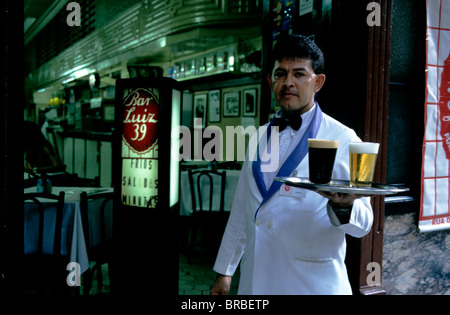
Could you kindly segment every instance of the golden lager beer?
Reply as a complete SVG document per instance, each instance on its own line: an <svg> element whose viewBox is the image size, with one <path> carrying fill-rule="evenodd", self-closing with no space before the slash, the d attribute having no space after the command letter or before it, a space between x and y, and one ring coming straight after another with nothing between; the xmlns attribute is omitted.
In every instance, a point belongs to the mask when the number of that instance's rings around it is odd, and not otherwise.
<svg viewBox="0 0 450 315"><path fill-rule="evenodd" d="M350 186L355 187L371 187L375 168L379 145L378 143L360 142L352 142L349 144L350 166Z"/></svg>
<svg viewBox="0 0 450 315"><path fill-rule="evenodd" d="M337 150L338 146L338 141L330 140L312 139L308 139L309 153L309 178L312 183L321 184L328 184L331 179Z"/></svg>

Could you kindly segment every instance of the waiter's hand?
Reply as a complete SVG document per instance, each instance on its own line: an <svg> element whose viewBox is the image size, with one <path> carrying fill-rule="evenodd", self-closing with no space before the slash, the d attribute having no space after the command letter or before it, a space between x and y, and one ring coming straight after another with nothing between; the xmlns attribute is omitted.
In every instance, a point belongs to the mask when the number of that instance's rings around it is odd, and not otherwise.
<svg viewBox="0 0 450 315"><path fill-rule="evenodd" d="M353 204L354 200L358 199L362 197L373 197L370 195L362 195L341 193L331 192L319 191L315 190L317 193L324 197L328 199L332 202L333 206L335 206L338 208L351 208Z"/></svg>
<svg viewBox="0 0 450 315"><path fill-rule="evenodd" d="M210 292L211 295L227 295L230 289L232 278L231 276L218 275L218 276L213 287Z"/></svg>

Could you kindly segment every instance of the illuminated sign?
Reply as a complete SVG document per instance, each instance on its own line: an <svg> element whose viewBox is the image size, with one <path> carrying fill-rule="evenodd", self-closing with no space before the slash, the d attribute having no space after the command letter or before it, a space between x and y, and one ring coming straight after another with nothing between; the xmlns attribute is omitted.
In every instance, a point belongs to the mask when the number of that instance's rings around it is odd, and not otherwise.
<svg viewBox="0 0 450 315"><path fill-rule="evenodd" d="M123 90L123 106L122 121L123 125L121 150L122 166L121 191L121 205L150 208L156 208L158 204L158 125L159 103L159 89L155 88L133 88Z"/></svg>

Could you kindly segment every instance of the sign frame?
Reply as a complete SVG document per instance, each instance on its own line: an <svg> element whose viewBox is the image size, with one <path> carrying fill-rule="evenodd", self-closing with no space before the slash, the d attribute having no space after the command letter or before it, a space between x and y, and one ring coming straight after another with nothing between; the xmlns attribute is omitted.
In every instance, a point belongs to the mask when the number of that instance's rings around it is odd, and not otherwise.
<svg viewBox="0 0 450 315"><path fill-rule="evenodd" d="M136 291L143 296L159 296L161 292L174 296L178 294L178 271L179 255L178 251L179 191L179 149L182 97L182 89L178 82L170 78L132 78L116 80L115 119L113 137L113 172L112 176L114 189L113 236L114 258L114 292L121 296L136 295ZM123 170L122 148L123 144L125 96L134 89L150 89L159 91L157 109L158 113L156 125L158 153L157 157L157 177L158 181L157 204L150 207L136 205L124 204L122 196ZM157 275L153 277L154 284L149 287L146 270L158 270L161 280ZM147 112L137 109L133 112L135 121L145 120L144 116L137 117L137 112L150 114L150 107ZM129 262L136 262L141 265L137 268L131 266ZM141 105L150 104L141 100ZM159 257L149 261L148 257Z"/></svg>
<svg viewBox="0 0 450 315"><path fill-rule="evenodd" d="M133 119L147 118L151 120L157 120L156 127L157 138L156 143L151 144L156 146L157 152L153 159L157 161L157 189L158 193L156 205L154 200L150 201L154 204L150 208L147 204L148 199L141 201L140 206L136 201L136 205L124 204L121 195L118 204L129 207L138 208L143 208L166 209L176 207L179 201L170 201L170 198L174 199L175 197L169 195L171 189L170 184L170 180L175 178L174 174L169 174L175 157L171 153L173 142L179 141L179 127L181 120L181 102L182 92L181 87L178 82L170 78L133 78L129 79L117 79L116 84L115 115L115 122L113 150L113 168L116 172L113 176L113 182L116 190L122 192L122 184L124 180L124 175L122 151L124 136L124 119L132 120L134 117L124 117L125 101L127 93L138 90L142 90L149 91L157 97L157 119L151 118L147 110L143 115L137 114ZM174 114L172 104L178 92L178 97L179 111ZM131 156L139 159L138 155L142 153L134 150L130 147ZM173 120L176 120L177 125L172 128ZM173 115L178 115L178 119L174 119ZM138 131L143 124L139 124L137 131ZM137 185L135 180L131 185ZM177 159L178 167L179 169L179 159ZM130 138L136 140L140 139Z"/></svg>

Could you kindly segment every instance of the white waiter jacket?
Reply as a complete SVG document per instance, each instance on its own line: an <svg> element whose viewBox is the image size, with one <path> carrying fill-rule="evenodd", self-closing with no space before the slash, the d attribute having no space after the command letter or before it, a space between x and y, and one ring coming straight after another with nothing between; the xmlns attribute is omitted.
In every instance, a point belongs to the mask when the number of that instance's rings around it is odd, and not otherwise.
<svg viewBox="0 0 450 315"><path fill-rule="evenodd" d="M272 295L307 294L352 294L344 261L346 252L345 234L360 238L370 232L373 221L373 215L369 198L362 198L354 201L349 223L341 224L328 204L328 200L313 191L291 187L294 192L290 195L281 193L284 185L261 206L263 198L252 172L252 163L256 158L249 160L247 155L238 184L229 219L213 270L220 274L232 276L240 262L241 273L238 294ZM339 141L333 173L335 179L349 179L349 141L361 141L354 131L324 113L321 118L316 138L335 140ZM308 154L296 167L298 177L309 177Z"/></svg>

